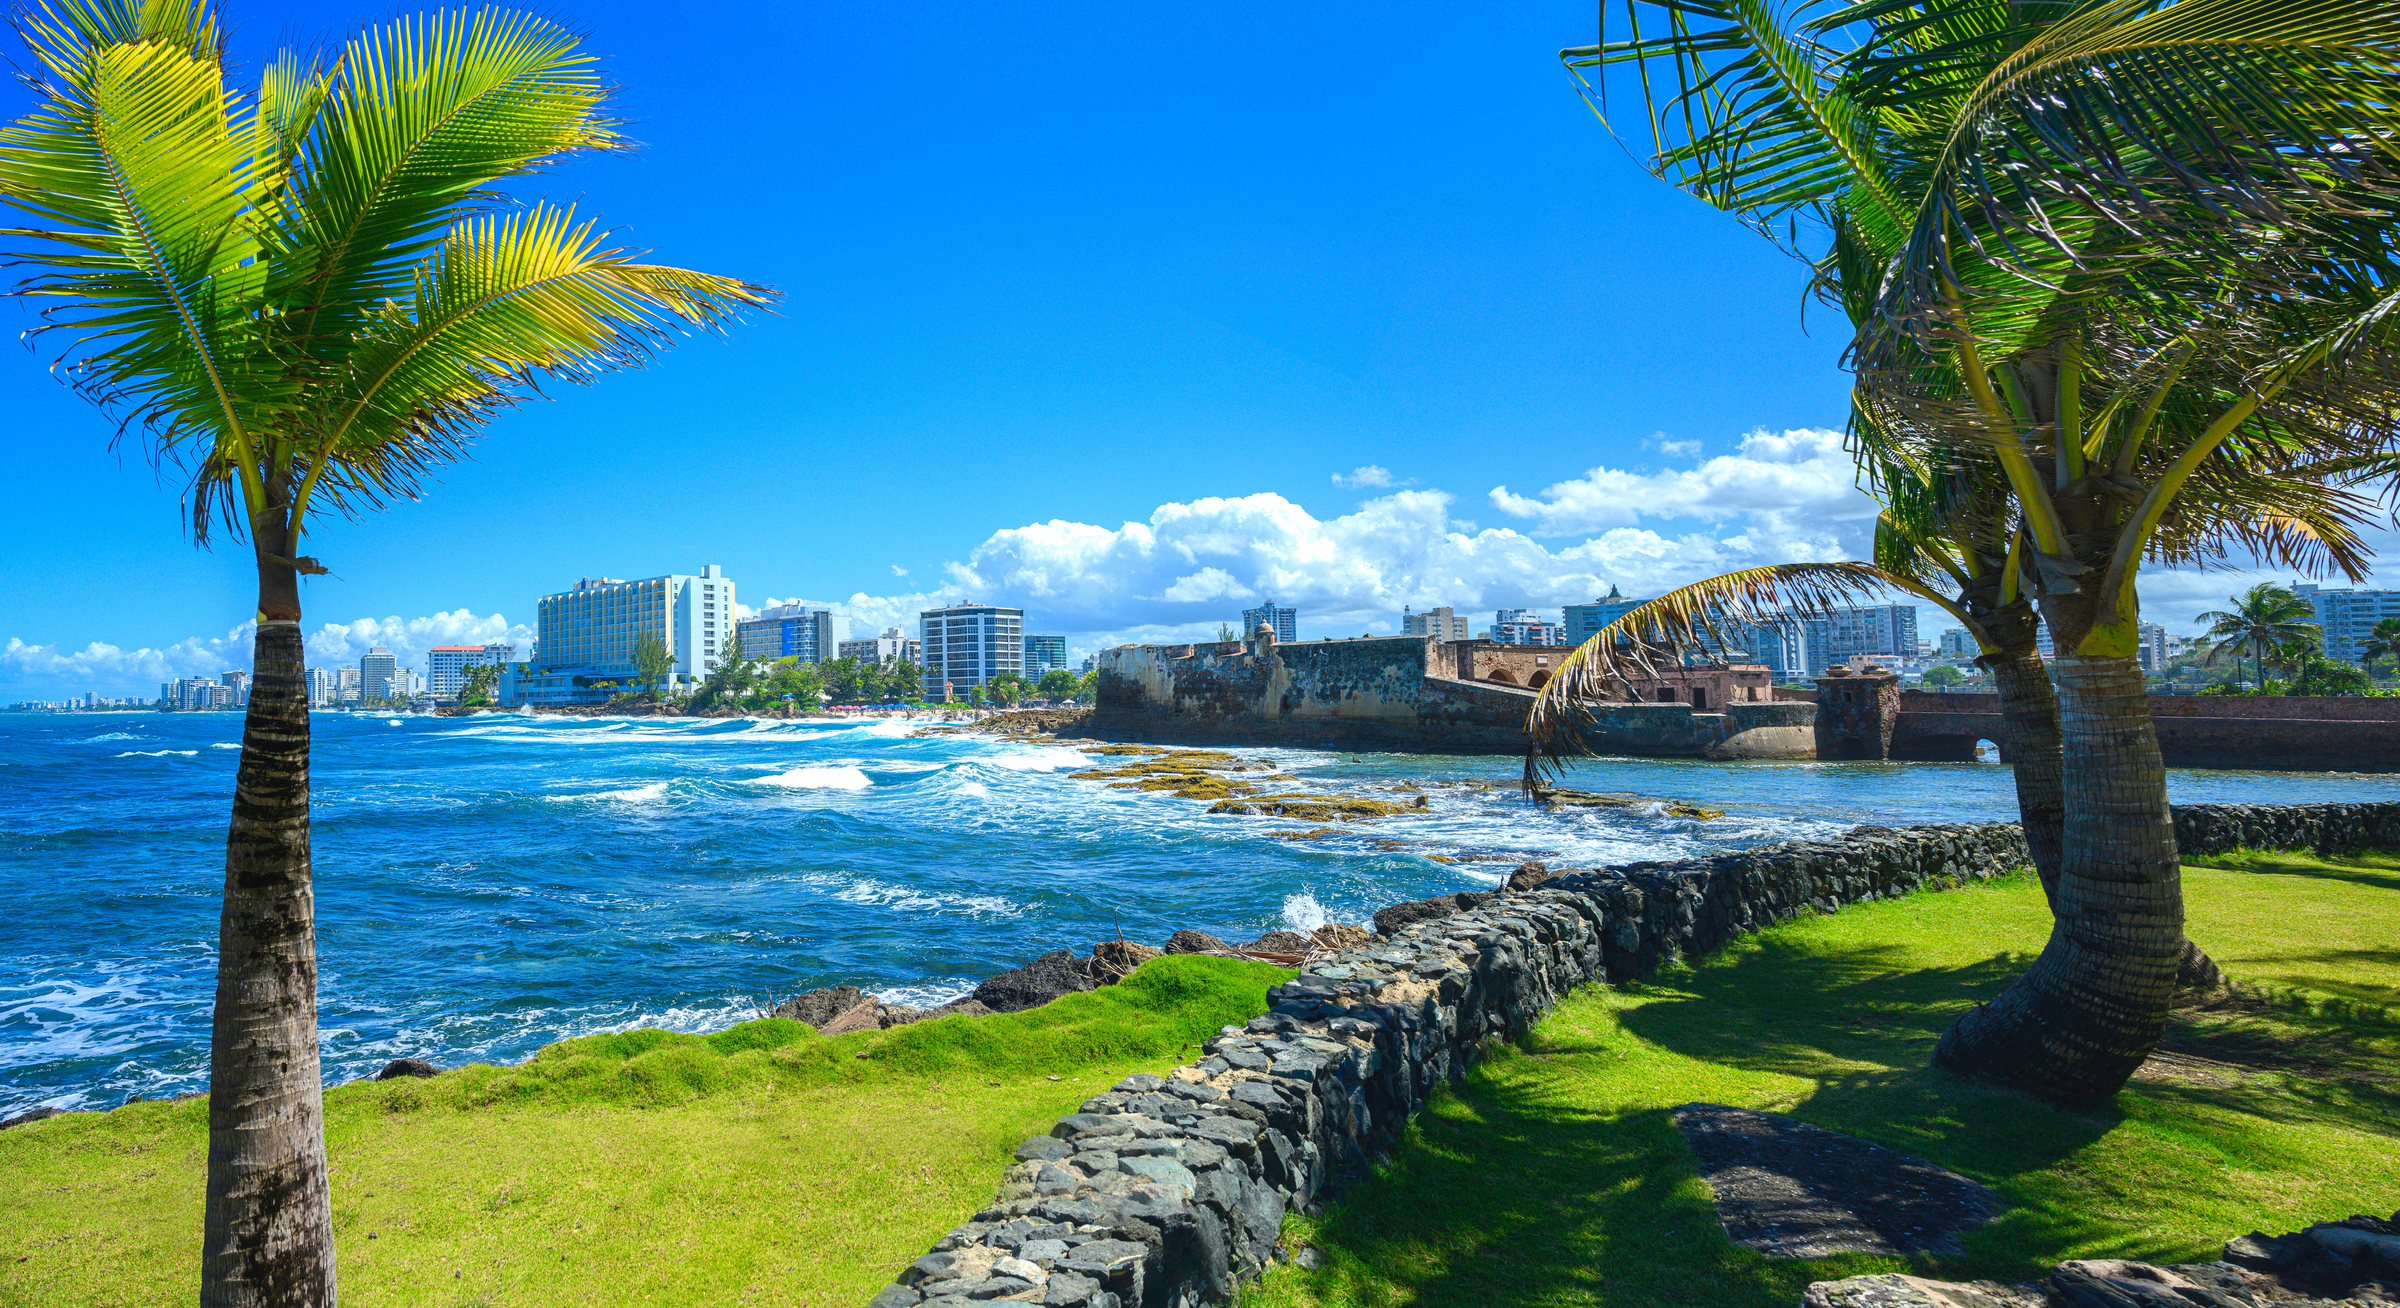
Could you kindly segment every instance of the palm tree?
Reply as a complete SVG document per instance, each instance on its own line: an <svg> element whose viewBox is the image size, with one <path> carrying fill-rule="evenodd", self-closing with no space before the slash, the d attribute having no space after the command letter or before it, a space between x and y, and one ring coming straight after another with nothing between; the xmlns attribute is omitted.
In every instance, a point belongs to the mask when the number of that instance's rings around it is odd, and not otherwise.
<svg viewBox="0 0 2400 1308"><path fill-rule="evenodd" d="M1627 39L1563 53L1573 67L1636 65L1655 172L1792 245L1804 220L1834 239L1817 266L1820 289L1852 312L1855 434L1883 462L1927 470L1974 453L1998 465L2012 497L2009 550L2057 643L2066 813L2056 931L2026 976L1944 1036L1938 1063L2071 1102L2110 1095L2155 1044L2174 985L2181 934L2180 882L2162 773L2135 652L2139 563L2190 561L2168 524L2180 506L2238 541L2257 528L2356 550L2343 525L2356 497L2322 484L2340 460L2389 454L2394 438L2390 335L2400 297L2380 272L2388 198L2400 29L2390 8L2312 0L2277 11L2270 42L2251 7L2225 0L2103 0L2020 6L2000 0L1812 0L1773 9L1720 0L1636 1ZM2258 470L2303 488L2295 498L2255 499Z"/></svg>
<svg viewBox="0 0 2400 1308"><path fill-rule="evenodd" d="M2370 671L2379 661L2392 660L2400 664L2400 618L2384 618L2375 623L2368 639L2361 645L2362 661Z"/></svg>
<svg viewBox="0 0 2400 1308"><path fill-rule="evenodd" d="M2315 609L2287 587L2264 581L2229 599L2231 611L2208 611L2197 615L2197 621L2212 624L2204 636L2213 642L2204 661L2213 664L2221 653L2233 653L2237 661L2243 652L2251 654L2259 682L2265 681L2265 660L2306 639L2321 639L2322 628L2311 620Z"/></svg>
<svg viewBox="0 0 2400 1308"><path fill-rule="evenodd" d="M719 324L768 293L743 281L643 263L601 244L590 223L548 203L510 207L494 185L580 153L624 146L603 115L603 83L571 35L544 20L487 9L403 19L358 35L328 63L287 54L248 92L230 82L216 13L206 0L57 0L20 22L34 58L35 109L0 132L0 196L34 223L7 233L34 272L20 286L66 334L60 371L190 476L185 499L195 539L247 538L258 585L253 683L229 827L210 1066L210 1132L200 1299L206 1305L331 1305L335 1281L317 1049L307 707L302 660L300 577L326 570L301 551L312 516L354 514L415 493L424 474L456 457L492 412L523 400L541 377L581 381L640 360L679 327Z"/></svg>

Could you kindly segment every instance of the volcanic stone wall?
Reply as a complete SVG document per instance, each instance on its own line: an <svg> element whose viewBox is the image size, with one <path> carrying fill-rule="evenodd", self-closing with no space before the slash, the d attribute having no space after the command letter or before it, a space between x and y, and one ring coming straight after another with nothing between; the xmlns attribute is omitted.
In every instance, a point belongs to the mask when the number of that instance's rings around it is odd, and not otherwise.
<svg viewBox="0 0 2400 1308"><path fill-rule="evenodd" d="M1518 1036L1579 984L1628 979L1799 914L1990 878L2025 865L2026 847L2015 823L1856 828L1837 840L1779 845L1710 857L1561 874L1528 890L1403 905L1410 924L1316 964L1268 994L1269 1012L1206 1043L1204 1058L1165 1077L1131 1075L1020 1147L996 1197L871 1300L871 1308L965 1308L998 1300L1072 1308L1184 1308L1225 1299L1271 1260L1285 1209L1314 1210L1390 1146L1432 1090L1456 1078L1499 1042ZM2296 806L2194 806L2175 814L2189 853L2274 844L2332 850L2400 847L2400 803Z"/></svg>

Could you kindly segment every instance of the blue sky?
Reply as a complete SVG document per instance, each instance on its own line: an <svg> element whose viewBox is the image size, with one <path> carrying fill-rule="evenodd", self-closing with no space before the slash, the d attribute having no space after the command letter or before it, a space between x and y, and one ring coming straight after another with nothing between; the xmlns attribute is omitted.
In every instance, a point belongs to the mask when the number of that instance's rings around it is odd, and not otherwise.
<svg viewBox="0 0 2400 1308"><path fill-rule="evenodd" d="M861 634L944 595L1024 604L1030 630L1067 630L1078 646L1211 629L1263 591L1302 605L1304 635L1391 629L1401 603L1556 607L1614 582L1633 594L1738 563L1854 552L1865 520L1829 437L1845 413L1836 319L1801 302L1802 269L1729 220L1645 175L1578 98L1554 51L1593 38L1590 5L818 6L790 9L579 3L550 10L590 34L642 152L575 162L519 191L572 202L664 261L744 276L782 290L780 309L630 372L509 414L418 503L318 528L313 551L333 569L305 597L327 659L379 638L414 648L529 622L535 598L591 573L630 578L723 563L749 606L787 598L837 603ZM195 552L179 527L178 489L44 372L44 355L13 351L0 365L10 467L0 548L0 696L154 690L159 674L236 656L254 597L242 551ZM235 2L234 51L250 65L278 38L341 34L396 8ZM2230 578L2153 603L2172 624Z"/></svg>

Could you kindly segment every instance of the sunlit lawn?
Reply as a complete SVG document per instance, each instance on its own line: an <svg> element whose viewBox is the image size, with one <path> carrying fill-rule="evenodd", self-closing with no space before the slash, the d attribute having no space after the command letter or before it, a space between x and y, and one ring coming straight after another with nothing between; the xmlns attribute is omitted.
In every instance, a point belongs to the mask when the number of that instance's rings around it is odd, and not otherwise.
<svg viewBox="0 0 2400 1308"><path fill-rule="evenodd" d="M2188 930L2236 978L2269 984L2285 1006L2182 1016L2171 1034L2183 1079L2143 1078L2101 1113L2067 1113L2016 1095L1963 1086L1927 1067L1933 1044L1952 1014L1999 989L2047 934L2040 891L2028 879L1869 905L1776 928L1649 986L1582 992L1541 1024L1523 1049L1495 1059L1426 1113L1383 1169L1313 1221L1293 1219L1285 1242L1319 1246L1322 1266L1278 1268L1246 1305L1630 1305L1794 1308L1808 1281L1909 1267L1892 1259L1771 1260L1728 1244L1666 1109L1698 1100L1780 1111L1924 1156L1996 1187L2011 1206L1998 1223L1967 1240L1969 1257L1919 1269L1965 1278L2030 1279L2066 1256L2210 1259L2227 1236L2391 1208L2400 1188L2400 1026L2345 1024L2290 1007L2313 995L2331 1012L2400 1001L2400 862L2384 856L2330 865L2304 856L2259 854L2187 870Z"/></svg>

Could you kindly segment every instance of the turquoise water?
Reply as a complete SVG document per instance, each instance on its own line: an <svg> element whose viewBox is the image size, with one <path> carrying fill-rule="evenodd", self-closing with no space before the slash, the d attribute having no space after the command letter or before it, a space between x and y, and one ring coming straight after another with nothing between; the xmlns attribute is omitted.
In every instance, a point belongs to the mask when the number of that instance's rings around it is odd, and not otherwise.
<svg viewBox="0 0 2400 1308"><path fill-rule="evenodd" d="M850 982L915 1003L939 1002L1041 951L1124 935L1155 942L1183 926L1242 940L1277 927L1359 920L1394 900L1494 885L1523 857L1585 867L1829 834L1855 823L2007 818L2014 810L2008 770L1997 765L1747 764L1601 759L1579 768L1570 785L1700 801L1728 811L1708 823L1637 811L1535 811L1504 788L1514 760L1253 750L1328 789L1423 784L1430 808L1316 841L1270 839L1311 824L1204 814L1207 805L1069 779L1087 758L1071 750L963 736L910 739L917 724L318 715L315 720L315 824L323 1045L328 1080L348 1080L407 1054L441 1063L520 1059L546 1041L637 1024L713 1030L809 987ZM234 714L2 715L0 726L0 1116L38 1104L100 1107L203 1088L223 835L241 723ZM2392 798L2391 777L2183 772L2170 778L2178 801Z"/></svg>

